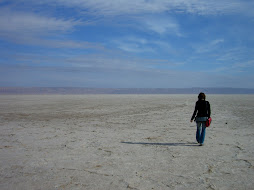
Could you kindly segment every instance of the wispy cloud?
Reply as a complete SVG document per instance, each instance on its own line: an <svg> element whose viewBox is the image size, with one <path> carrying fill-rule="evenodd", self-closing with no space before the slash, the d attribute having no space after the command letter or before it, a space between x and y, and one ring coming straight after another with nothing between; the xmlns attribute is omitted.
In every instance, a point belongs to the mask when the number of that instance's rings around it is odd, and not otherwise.
<svg viewBox="0 0 254 190"><path fill-rule="evenodd" d="M234 87L253 87L249 81L253 81L253 75L250 75L244 78L232 76L225 73L223 75L215 73L182 71L168 70L150 69L134 70L118 68L118 69L94 67L58 67L54 66L50 67L46 66L37 67L33 66L4 67L0 65L1 80L0 85L21 86L25 84L29 86L54 86L91 87L111 87L152 88L171 88L199 86L212 87L223 87L227 86ZM208 80L200 80L200 78L205 78Z"/></svg>
<svg viewBox="0 0 254 190"><path fill-rule="evenodd" d="M65 38L61 39L60 35L67 34L74 31L76 26L82 25L82 21L75 19L61 19L53 17L47 17L32 13L26 13L17 11L13 11L6 9L0 9L0 38L19 44L32 45L42 46L54 48L78 48L83 49L90 48L99 49L103 49L103 46L99 44L86 42L69 40Z"/></svg>
<svg viewBox="0 0 254 190"><path fill-rule="evenodd" d="M228 65L222 66L224 65L220 65L216 68L212 70L211 71L211 72L216 73L224 73L224 74L228 73L232 74L241 73L245 73L245 75L252 74L253 74L252 72L254 68L254 60L250 60L248 61L234 62Z"/></svg>
<svg viewBox="0 0 254 190"><path fill-rule="evenodd" d="M254 60L251 60L247 61L238 63L234 63L232 66L232 69L235 70L240 70L251 69L251 71L254 67Z"/></svg>
<svg viewBox="0 0 254 190"><path fill-rule="evenodd" d="M112 43L118 48L124 51L136 53L145 52L154 52L154 49L150 46L149 45L149 41L147 39L143 38L141 38L133 36L126 36L124 37L119 39L115 39L110 43Z"/></svg>
<svg viewBox="0 0 254 190"><path fill-rule="evenodd" d="M65 19L59 19L52 17L39 16L39 15L31 13L18 12L5 10L4 9L0 11L0 34L9 33L21 35L25 34L30 35L36 36L41 35L45 35L52 34L52 32L68 32L74 29L74 27L81 23L77 20L70 19L63 20Z"/></svg>
<svg viewBox="0 0 254 190"><path fill-rule="evenodd" d="M157 66L164 67L175 67L179 64L165 59L150 59L140 58L132 56L123 56L120 51L119 53L115 52L100 54L102 53L96 54L78 55L57 53L55 52L54 54L44 55L37 53L17 53L12 57L15 58L15 62L11 64L11 67L24 68L33 68L37 67L44 68L48 70L57 68L62 71L77 72L90 71L88 70L106 71L110 72L115 71L121 71L128 70L128 72L143 72L156 70L162 72L162 70L155 69ZM8 57L5 52L0 52L0 57ZM8 64L2 64L5 65L8 67Z"/></svg>
<svg viewBox="0 0 254 190"><path fill-rule="evenodd" d="M170 12L182 12L194 14L205 15L227 14L238 13L242 13L246 14L246 10L253 16L253 12L250 6L251 4L252 8L254 4L251 2L239 0L223 0L225 1L217 0L208 0L204 1L190 0L155 0L151 1L143 0L128 1L106 0L71 0L73 1L65 0L45 0L44 3L51 4L56 4L63 5L69 7L77 7L81 9L86 9L86 13L96 14L100 14L108 16L116 15L135 14L153 13ZM22 0L27 1L32 2L32 0ZM34 4L39 2L33 1ZM43 3L42 1L38 3Z"/></svg>
<svg viewBox="0 0 254 190"><path fill-rule="evenodd" d="M173 48L169 42L168 41L164 41L159 39L155 39L147 38L141 36L135 35L137 36L124 36L120 38L116 38L111 40L110 43L114 47L126 52L135 53L144 53L155 54L164 53L168 55L178 55L180 52Z"/></svg>
<svg viewBox="0 0 254 190"><path fill-rule="evenodd" d="M146 15L148 16L144 16L142 20L141 18L141 26L147 31L148 31L154 32L160 35L171 35L182 36L181 32L180 31L180 27L176 20L168 16L164 15Z"/></svg>
<svg viewBox="0 0 254 190"><path fill-rule="evenodd" d="M130 72L146 71L151 69L152 68L156 68L152 66L159 65L168 65L175 66L175 64L174 63L167 60L157 59L147 59L135 57L131 57L127 56L126 57L114 53L110 54L98 54L81 56L77 56L63 60L62 62L65 63L70 66L82 68L99 68L102 70L127 70Z"/></svg>
<svg viewBox="0 0 254 190"><path fill-rule="evenodd" d="M0 66L11 74L0 69L2 74L1 79L10 78L21 71L20 77L28 78L25 82L33 81L31 79L41 72L41 79L52 78L46 83L53 85L54 81L70 80L77 81L79 85L86 81L97 81L93 83L85 83L98 87L104 84L115 86L128 86L155 87L213 85L217 83L223 83L225 72L228 76L228 84L236 85L231 80L235 74L234 70L243 71L248 74L253 72L253 20L246 16L254 17L254 2L243 0L137 0L48 0L41 1L29 0L1 0L0 5ZM199 77L203 77L206 79L201 81ZM215 71L219 72L216 79ZM16 77L14 83L20 80Z"/></svg>
<svg viewBox="0 0 254 190"><path fill-rule="evenodd" d="M215 39L215 40L208 42L203 43L205 44L194 45L194 49L196 50L196 53L205 53L214 52L212 51L217 50L220 45L224 43L224 39Z"/></svg>
<svg viewBox="0 0 254 190"><path fill-rule="evenodd" d="M13 0L5 1L7 2L24 3L36 5L50 5L53 7L59 5L72 8L76 8L82 11L82 13L89 14L109 16L121 15L132 14L159 13L166 12L173 12L188 13L202 15L207 15L230 14L237 13L254 16L253 11L254 2L249 1L237 0L208 0L204 1L192 0L151 0L153 1L141 0L130 1L120 0L122 1L114 0L71 0L46 0L42 1L26 0L20 0L17 2Z"/></svg>

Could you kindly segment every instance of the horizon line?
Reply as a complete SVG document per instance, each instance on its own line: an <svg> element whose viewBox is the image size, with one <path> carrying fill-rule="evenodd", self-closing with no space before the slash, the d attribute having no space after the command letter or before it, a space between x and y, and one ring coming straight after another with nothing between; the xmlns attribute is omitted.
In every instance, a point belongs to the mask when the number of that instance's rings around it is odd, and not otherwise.
<svg viewBox="0 0 254 190"><path fill-rule="evenodd" d="M254 88L244 88L222 87L201 87L179 88L114 88L84 87L0 87L0 95L17 95L21 94L25 95L42 94L197 94L201 92L208 94L254 94Z"/></svg>

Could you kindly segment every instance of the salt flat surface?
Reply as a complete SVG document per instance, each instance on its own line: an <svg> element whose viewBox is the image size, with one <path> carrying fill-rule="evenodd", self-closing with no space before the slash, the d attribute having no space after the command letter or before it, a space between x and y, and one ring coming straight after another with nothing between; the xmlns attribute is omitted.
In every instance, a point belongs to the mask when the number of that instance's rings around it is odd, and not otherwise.
<svg viewBox="0 0 254 190"><path fill-rule="evenodd" d="M0 190L12 189L27 190L43 189L47 190L60 189L100 189L105 190L138 189L142 190L153 189L222 189L254 189L254 95L208 95L207 100L211 103L213 123L207 130L205 146L200 147L195 141L195 123L189 123L198 95L30 95L18 96L0 96Z"/></svg>

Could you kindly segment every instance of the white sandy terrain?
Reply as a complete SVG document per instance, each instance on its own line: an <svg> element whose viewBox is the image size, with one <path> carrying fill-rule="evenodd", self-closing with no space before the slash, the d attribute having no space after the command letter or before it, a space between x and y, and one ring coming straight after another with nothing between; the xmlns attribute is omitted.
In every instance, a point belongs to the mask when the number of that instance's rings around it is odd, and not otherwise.
<svg viewBox="0 0 254 190"><path fill-rule="evenodd" d="M207 99L211 105L213 122L206 132L205 146L199 146L195 141L196 125L190 121L198 95L36 95L0 96L0 190L60 190L64 189L107 190L135 189L142 190L186 189L237 190L254 189L254 95L208 95Z"/></svg>

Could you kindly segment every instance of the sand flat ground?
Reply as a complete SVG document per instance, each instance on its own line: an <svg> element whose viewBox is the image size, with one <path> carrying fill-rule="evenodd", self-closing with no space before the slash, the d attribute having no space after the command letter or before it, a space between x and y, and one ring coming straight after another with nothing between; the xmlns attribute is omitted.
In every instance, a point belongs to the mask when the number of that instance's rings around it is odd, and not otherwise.
<svg viewBox="0 0 254 190"><path fill-rule="evenodd" d="M195 123L189 123L198 95L20 95L18 96L0 96L0 189L22 190L37 189L49 190L58 189L116 189L138 189L142 190L153 189L238 189L254 189L254 95L208 95L208 99L211 103L213 123L207 130L205 146L201 147L195 142Z"/></svg>

